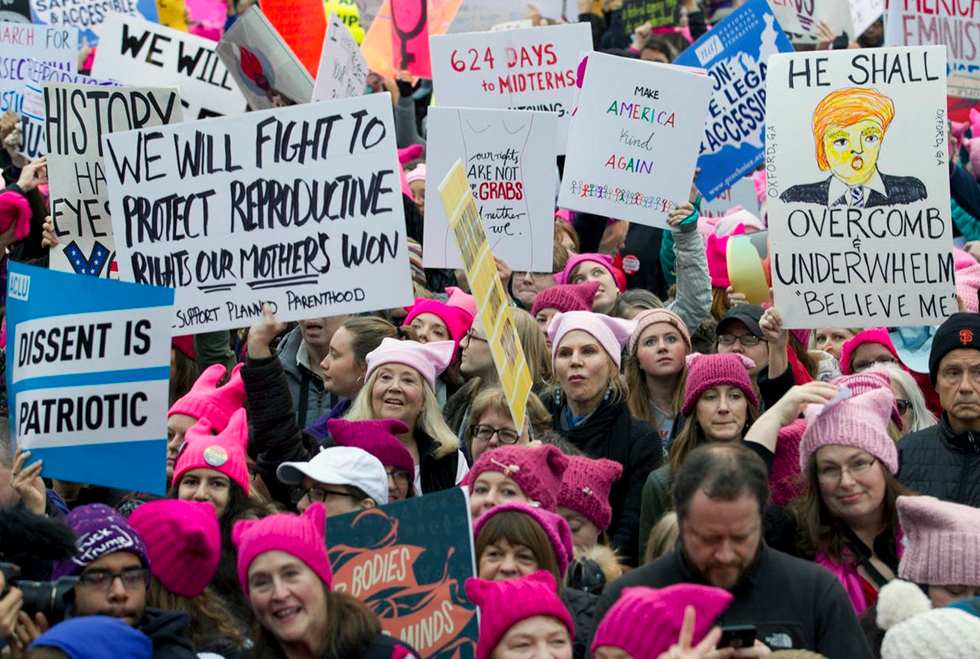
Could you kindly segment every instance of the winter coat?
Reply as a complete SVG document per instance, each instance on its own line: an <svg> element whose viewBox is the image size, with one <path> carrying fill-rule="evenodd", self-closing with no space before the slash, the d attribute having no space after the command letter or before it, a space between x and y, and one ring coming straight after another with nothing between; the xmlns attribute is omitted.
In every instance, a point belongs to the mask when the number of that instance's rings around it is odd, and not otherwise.
<svg viewBox="0 0 980 659"><path fill-rule="evenodd" d="M782 649L807 649L835 659L870 659L871 651L846 594L837 580L827 571L813 563L777 551L763 544L755 562L741 583L732 590L734 601L715 623L720 626L739 625L754 625L757 630L757 638L774 651ZM682 551L678 549L649 564L634 570L609 586L599 601L595 618L597 625L625 588L635 586L659 588L679 583L707 584L689 565Z"/></svg>
<svg viewBox="0 0 980 659"><path fill-rule="evenodd" d="M712 296L712 289L708 270L704 240L696 228L696 222L681 226L677 231L666 232L663 245L672 247L670 261L662 258L662 265L669 284L676 282L676 298L665 307L677 314L693 333L710 315Z"/></svg>
<svg viewBox="0 0 980 659"><path fill-rule="evenodd" d="M196 655L188 636L188 629L190 622L190 617L186 613L170 611L153 608L146 608L143 616L137 628L153 641L153 659L196 659Z"/></svg>
<svg viewBox="0 0 980 659"><path fill-rule="evenodd" d="M624 466L623 474L612 486L609 499L612 510L612 519L608 531L613 546L627 565L637 565L639 556L638 549L640 513L642 488L649 473L660 465L663 455L658 431L647 423L631 416L624 401L603 401L597 409L579 425L573 428L565 428L564 418L566 411L565 405L557 405L553 399L546 397L546 404L553 417L553 428L578 449L590 457L614 460Z"/></svg>
<svg viewBox="0 0 980 659"><path fill-rule="evenodd" d="M898 477L902 484L919 494L934 496L941 499L980 508L980 433L955 433L949 425L945 412L937 425L906 435L898 444L900 469Z"/></svg>
<svg viewBox="0 0 980 659"><path fill-rule="evenodd" d="M573 659L588 659L589 655L587 642L589 633L594 623L595 608L598 600L598 596L573 588L566 587L562 589L560 595L563 602L571 614L574 622L575 634L575 640L573 646Z"/></svg>
<svg viewBox="0 0 980 659"><path fill-rule="evenodd" d="M303 429L325 414L337 403L337 397L325 390L321 378L307 367L297 362L297 354L303 341L302 330L298 325L278 344L277 353L287 380L297 424Z"/></svg>

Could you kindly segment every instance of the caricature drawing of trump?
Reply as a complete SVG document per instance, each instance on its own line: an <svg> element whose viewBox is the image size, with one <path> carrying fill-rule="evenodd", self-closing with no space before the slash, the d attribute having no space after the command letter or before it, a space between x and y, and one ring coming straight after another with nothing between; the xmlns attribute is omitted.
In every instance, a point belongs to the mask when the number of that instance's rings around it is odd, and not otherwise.
<svg viewBox="0 0 980 659"><path fill-rule="evenodd" d="M882 143L895 114L895 108L892 100L872 88L854 87L832 92L823 98L813 112L812 128L816 149L816 162L821 171L830 170L832 175L826 179L816 183L796 185L785 190L780 199L785 202L803 202L831 206L869 207L908 204L927 198L927 189L921 181L913 177L888 175L879 171L878 160Z"/></svg>

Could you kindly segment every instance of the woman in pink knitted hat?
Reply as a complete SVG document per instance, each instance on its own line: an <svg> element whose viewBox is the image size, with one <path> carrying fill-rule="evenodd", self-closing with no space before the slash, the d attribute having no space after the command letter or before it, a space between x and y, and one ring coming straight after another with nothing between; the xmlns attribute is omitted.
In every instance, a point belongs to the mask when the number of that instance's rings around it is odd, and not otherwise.
<svg viewBox="0 0 980 659"><path fill-rule="evenodd" d="M828 327L830 328L818 328L813 331L812 339L815 349L820 350L832 355L836 359L840 362L843 345L850 339L862 331L860 328Z"/></svg>
<svg viewBox="0 0 980 659"><path fill-rule="evenodd" d="M615 308L620 294L626 287L626 281L625 274L613 264L612 258L605 254L588 253L573 255L567 262L562 272L555 277L558 284L583 284L589 282L595 282L599 283L598 290L594 293L591 310L598 313L611 314Z"/></svg>
<svg viewBox="0 0 980 659"><path fill-rule="evenodd" d="M520 501L554 512L557 506L557 495L569 460L556 446L545 444L535 446L519 445L504 446L484 452L474 463L463 483L469 487L471 514L474 520L495 506L510 501Z"/></svg>

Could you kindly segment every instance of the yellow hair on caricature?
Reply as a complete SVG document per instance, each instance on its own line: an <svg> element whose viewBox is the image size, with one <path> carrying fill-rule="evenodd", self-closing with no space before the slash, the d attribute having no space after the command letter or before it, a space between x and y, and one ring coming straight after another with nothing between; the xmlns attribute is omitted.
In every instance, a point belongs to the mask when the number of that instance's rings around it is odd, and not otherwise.
<svg viewBox="0 0 980 659"><path fill-rule="evenodd" d="M829 168L825 146L826 132L833 127L846 128L864 120L874 120L880 127L882 134L887 130L895 114L894 104L891 99L870 88L855 87L837 90L824 97L816 107L813 113L813 134L816 147L817 165L822 172Z"/></svg>

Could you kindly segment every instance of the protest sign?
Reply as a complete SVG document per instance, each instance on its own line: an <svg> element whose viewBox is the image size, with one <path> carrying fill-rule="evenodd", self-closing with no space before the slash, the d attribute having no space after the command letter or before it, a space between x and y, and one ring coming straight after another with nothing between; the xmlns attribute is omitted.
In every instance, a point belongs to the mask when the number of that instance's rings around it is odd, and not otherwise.
<svg viewBox="0 0 980 659"><path fill-rule="evenodd" d="M479 632L476 608L467 598L464 589L465 579L475 576L473 536L467 496L461 488L454 488L361 511L327 518L326 541L333 574L332 591L347 593L364 602L378 617L385 633L412 646L424 658L473 657Z"/></svg>
<svg viewBox="0 0 980 659"><path fill-rule="evenodd" d="M529 17L529 0L498 0L492 3L479 3L469 2L463 3L449 28L448 33L455 33L491 30L497 25L527 20L527 28L532 26Z"/></svg>
<svg viewBox="0 0 980 659"><path fill-rule="evenodd" d="M956 98L974 100L980 100L980 79L963 75L954 74L949 76L948 81L948 96Z"/></svg>
<svg viewBox="0 0 980 659"><path fill-rule="evenodd" d="M396 71L407 71L416 77L431 78L431 68L429 46L427 0L389 0L391 8L391 28L393 60L393 66Z"/></svg>
<svg viewBox="0 0 980 659"><path fill-rule="evenodd" d="M368 72L367 64L356 41L348 28L334 13L329 18L317 76L313 92L313 100L317 101L356 96L364 93Z"/></svg>
<svg viewBox="0 0 980 659"><path fill-rule="evenodd" d="M386 77L393 78L396 74L393 64L396 51L394 46L395 42L390 0L384 0L361 43L361 48L370 70ZM459 10L462 0L426 0L427 26L429 37L445 33Z"/></svg>
<svg viewBox="0 0 980 659"><path fill-rule="evenodd" d="M390 95L382 93L348 99L247 113L239 116L106 135L104 159L121 280L176 287L175 328L184 334L240 327L260 316L263 303L269 303L282 321L391 308L411 304L413 299Z"/></svg>
<svg viewBox="0 0 980 659"><path fill-rule="evenodd" d="M91 73L93 77L114 80L124 84L142 85L151 80L157 85L178 86L186 120L224 115L235 115L245 111L245 99L237 88L215 51L217 43L137 18L112 13L98 28L101 40Z"/></svg>
<svg viewBox="0 0 980 659"><path fill-rule="evenodd" d="M484 330L501 386L508 404L512 419L517 428L524 428L527 400L532 384L528 363L514 322L510 301L501 284L494 259L475 200L471 191L463 162L458 159L438 187L444 213L448 218L461 255L468 282L476 301L478 318Z"/></svg>
<svg viewBox="0 0 980 659"><path fill-rule="evenodd" d="M309 102L313 93L313 79L302 63L289 48L258 6L253 6L246 11L224 35L217 47L218 55L253 110L294 105Z"/></svg>
<svg viewBox="0 0 980 659"><path fill-rule="evenodd" d="M326 27L326 18L323 0L262 0L261 5L262 12L288 47L304 66L311 77L316 75L322 49Z"/></svg>
<svg viewBox="0 0 980 659"><path fill-rule="evenodd" d="M184 0L155 0L159 18L159 22L163 25L177 30L186 32L188 28L187 19L187 9Z"/></svg>
<svg viewBox="0 0 980 659"><path fill-rule="evenodd" d="M325 15L336 14L350 31L356 42L360 45L365 37L365 27L371 25L376 13L382 4L382 0L325 0Z"/></svg>
<svg viewBox="0 0 980 659"><path fill-rule="evenodd" d="M679 65L705 67L712 81L712 93L698 161L700 171L695 184L706 199L713 199L762 163L764 150L765 92L766 61L775 52L792 52L793 48L774 17L765 0L751 0L726 18L682 53L673 63Z"/></svg>
<svg viewBox="0 0 980 659"><path fill-rule="evenodd" d="M208 28L223 30L227 18L227 5L225 1L221 0L185 0L185 4L191 21Z"/></svg>
<svg viewBox="0 0 980 659"><path fill-rule="evenodd" d="M29 72L33 59L42 62L71 73L77 72L77 56L78 32L76 28L68 27L51 27L22 23L0 22L0 113L11 111L20 113L23 101L23 82L29 79Z"/></svg>
<svg viewBox="0 0 980 659"><path fill-rule="evenodd" d="M46 83L44 87L46 136L48 147L48 171L51 218L60 243L50 250L50 267L55 270L95 276L108 276L115 252L105 181L102 140L104 134L180 122L182 118L180 99L175 88L102 87L61 83Z"/></svg>
<svg viewBox="0 0 980 659"><path fill-rule="evenodd" d="M688 199L699 146L703 136L712 82L701 70L592 53L589 57L575 115L571 122L563 177L558 200L559 206L652 226L665 227L668 213L675 205Z"/></svg>
<svg viewBox="0 0 980 659"><path fill-rule="evenodd" d="M819 24L823 22L834 35L847 34L849 40L853 42L860 33L855 30L852 2L857 2L862 5L856 10L861 21L867 21L867 14L873 10L866 6L870 2L882 0L767 0L778 22L786 32L811 37L811 42L817 38Z"/></svg>
<svg viewBox="0 0 980 659"><path fill-rule="evenodd" d="M882 16L885 6L885 0L849 0L850 15L852 31L848 32L849 37L853 41L863 34L870 26Z"/></svg>
<svg viewBox="0 0 980 659"><path fill-rule="evenodd" d="M156 22L160 18L155 0L114 0L110 2L103 0L31 0L32 8L37 22L54 26L76 26L95 44L98 40L92 39L98 26L114 13ZM175 0L165 0L170 3Z"/></svg>
<svg viewBox="0 0 980 659"><path fill-rule="evenodd" d="M980 70L980 6L975 2L939 2L925 3L920 0L891 0L885 11L885 46L896 46L941 44L946 46L948 63L951 71L971 73Z"/></svg>
<svg viewBox="0 0 980 659"><path fill-rule="evenodd" d="M423 246L423 265L428 268L461 268L462 264L447 218L439 201L438 185L462 154L467 176L475 196L493 254L503 260L514 270L548 272L553 271L554 194L557 186L556 147L557 117L553 113L437 107L429 109L426 172L426 211Z"/></svg>
<svg viewBox="0 0 980 659"><path fill-rule="evenodd" d="M0 21L31 23L32 18L29 0L0 0Z"/></svg>
<svg viewBox="0 0 980 659"><path fill-rule="evenodd" d="M591 30L586 22L567 25L495 32L454 34L433 37L430 42L434 85L440 103L451 106L544 111L557 114L561 120L557 137L559 152L563 154L568 132L568 123L577 93L576 73L582 54L592 49Z"/></svg>
<svg viewBox="0 0 980 659"><path fill-rule="evenodd" d="M675 16L678 0L624 0L623 5L623 19L627 35L633 33L637 28L645 23L649 22L652 27L657 27L675 24Z"/></svg>
<svg viewBox="0 0 980 659"><path fill-rule="evenodd" d="M7 331L6 371L11 433L20 448L31 450L32 460L42 459L44 477L165 495L166 485L166 417L168 406L173 290L76 276L10 261L6 305Z"/></svg>
<svg viewBox="0 0 980 659"><path fill-rule="evenodd" d="M909 47L780 54L769 59L766 138L767 201L775 301L788 328L813 328L825 326L867 327L936 324L958 308L954 288L950 211L944 47Z"/></svg>
<svg viewBox="0 0 980 659"><path fill-rule="evenodd" d="M758 215L760 208L755 192L755 186L751 177L745 177L735 182L731 187L721 193L711 200L703 199L700 208L700 216L710 218L721 217L730 209L736 206L740 206L754 214Z"/></svg>

